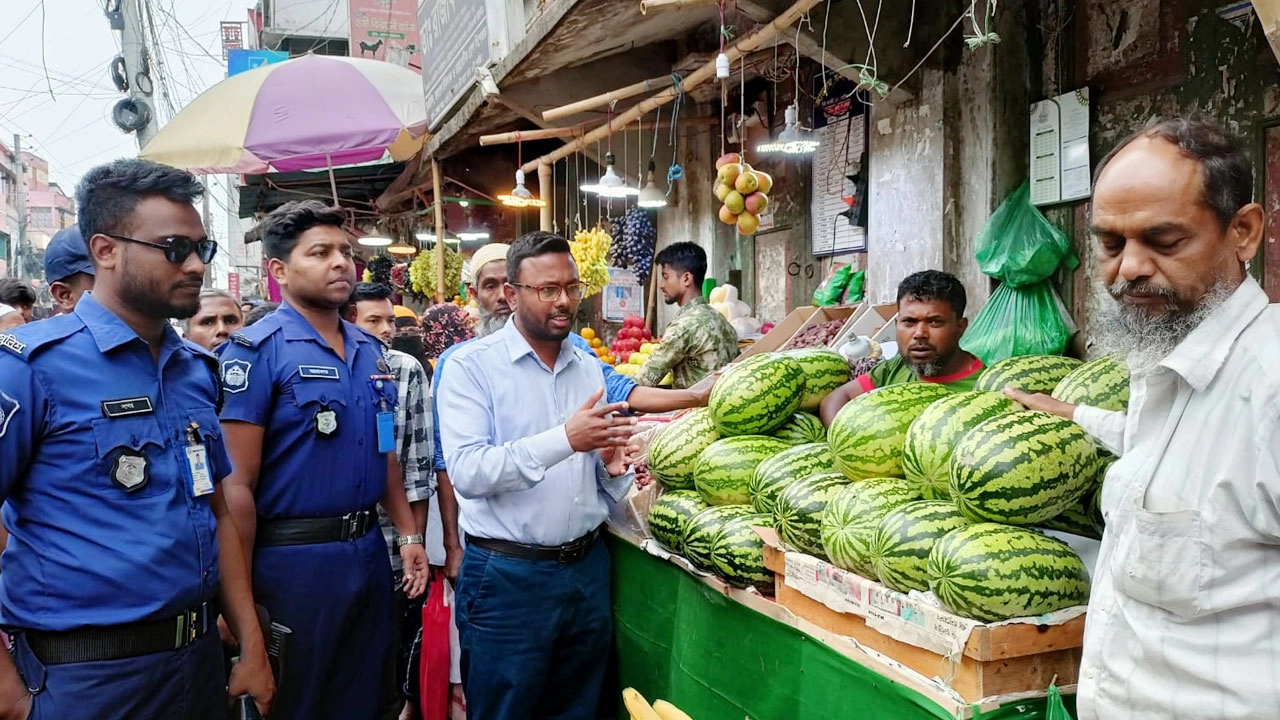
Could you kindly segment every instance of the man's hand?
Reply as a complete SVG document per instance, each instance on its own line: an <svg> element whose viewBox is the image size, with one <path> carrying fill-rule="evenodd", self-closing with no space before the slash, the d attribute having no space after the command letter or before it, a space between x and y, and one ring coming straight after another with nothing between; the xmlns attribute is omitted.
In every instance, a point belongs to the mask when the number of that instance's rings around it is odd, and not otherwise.
<svg viewBox="0 0 1280 720"><path fill-rule="evenodd" d="M417 598L425 591L429 578L429 570L424 545L415 543L401 546L399 552L404 568L404 589L408 598Z"/></svg>
<svg viewBox="0 0 1280 720"><path fill-rule="evenodd" d="M267 716L272 706L276 691L275 682L264 646L258 647L255 652L242 652L239 661L232 666L228 684L228 694L232 699L248 694L253 698L260 714Z"/></svg>
<svg viewBox="0 0 1280 720"><path fill-rule="evenodd" d="M0 720L28 720L33 709L34 699L24 686L19 685L18 692L12 699L6 698L0 705Z"/></svg>
<svg viewBox="0 0 1280 720"><path fill-rule="evenodd" d="M1039 393L1032 394L1008 387L1003 390L1006 396L1030 410L1045 412L1059 416L1069 420L1073 419L1075 410L1077 406L1057 400L1048 395Z"/></svg>
<svg viewBox="0 0 1280 720"><path fill-rule="evenodd" d="M713 388L720 376L720 370L709 374L688 388L694 395L697 402L697 407L704 407L708 404L710 395Z"/></svg>
<svg viewBox="0 0 1280 720"><path fill-rule="evenodd" d="M629 444L626 448L614 446L599 450L599 454L607 472L614 477L620 476L625 473L627 468L631 466L639 450Z"/></svg>
<svg viewBox="0 0 1280 720"><path fill-rule="evenodd" d="M444 574L450 583L456 584L462 562L464 552L464 548L460 545L457 544L445 547L445 557Z"/></svg>
<svg viewBox="0 0 1280 720"><path fill-rule="evenodd" d="M586 452L592 450L626 446L637 420L632 417L623 416L616 414L628 410L628 403L613 403L596 406L604 394L604 389L598 389L585 404L576 411L566 424L565 428L571 448L576 452Z"/></svg>

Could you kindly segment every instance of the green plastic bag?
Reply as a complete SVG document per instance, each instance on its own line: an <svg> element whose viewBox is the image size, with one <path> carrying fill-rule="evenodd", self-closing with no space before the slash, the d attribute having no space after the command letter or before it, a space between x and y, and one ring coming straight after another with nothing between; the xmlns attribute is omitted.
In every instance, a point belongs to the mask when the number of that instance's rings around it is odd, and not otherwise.
<svg viewBox="0 0 1280 720"><path fill-rule="evenodd" d="M859 302L864 299L865 277L865 270L859 270L851 276L844 295L843 304L851 304Z"/></svg>
<svg viewBox="0 0 1280 720"><path fill-rule="evenodd" d="M961 347L980 358L986 366L1016 355L1061 354L1077 328L1049 280L1062 265L1071 271L1079 265L1065 234L1046 220L1029 201L1029 184L1024 182L997 209L978 238L976 256L983 272L999 280L1000 284L962 337Z"/></svg>
<svg viewBox="0 0 1280 720"><path fill-rule="evenodd" d="M839 304L844 296L853 273L851 265L842 264L836 266L813 293L812 300L816 306L829 306Z"/></svg>

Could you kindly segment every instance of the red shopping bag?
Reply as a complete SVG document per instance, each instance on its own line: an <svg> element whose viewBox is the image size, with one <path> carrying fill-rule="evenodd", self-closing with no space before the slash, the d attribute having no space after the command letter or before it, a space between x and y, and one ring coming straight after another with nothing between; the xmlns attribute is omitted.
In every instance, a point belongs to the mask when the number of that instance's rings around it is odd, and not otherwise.
<svg viewBox="0 0 1280 720"><path fill-rule="evenodd" d="M450 658L449 635L450 611L445 599L447 581L442 574L436 574L431 584L428 598L423 607L420 670L420 705L424 720L447 720L449 707L450 677Z"/></svg>

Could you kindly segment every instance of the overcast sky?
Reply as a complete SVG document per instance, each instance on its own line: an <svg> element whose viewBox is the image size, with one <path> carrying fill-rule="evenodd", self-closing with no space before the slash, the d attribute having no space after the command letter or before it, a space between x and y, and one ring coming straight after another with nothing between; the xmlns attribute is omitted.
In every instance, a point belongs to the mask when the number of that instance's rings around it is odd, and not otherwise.
<svg viewBox="0 0 1280 720"><path fill-rule="evenodd" d="M0 121L0 132L6 145L11 145L14 132L22 135L22 144L49 160L51 177L70 194L81 175L93 166L118 157L137 156L135 137L121 133L110 120L110 108L122 97L108 77L108 66L119 51L119 33L112 31L102 10L103 0L0 0ZM224 76L219 21L246 21L250 0L152 0L170 101L178 109ZM162 121L169 115L159 84L155 91ZM211 196L221 203L224 192L213 192Z"/></svg>

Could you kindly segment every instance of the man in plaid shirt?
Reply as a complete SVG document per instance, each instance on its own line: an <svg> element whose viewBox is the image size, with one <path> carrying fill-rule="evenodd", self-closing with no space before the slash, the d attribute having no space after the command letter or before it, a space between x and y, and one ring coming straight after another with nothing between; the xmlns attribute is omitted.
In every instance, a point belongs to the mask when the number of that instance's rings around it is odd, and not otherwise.
<svg viewBox="0 0 1280 720"><path fill-rule="evenodd" d="M385 359L395 377L399 396L394 421L398 465L403 477L404 488L415 518L419 539L425 532L429 500L436 490L434 475L433 415L430 409L431 387L422 364L412 356L386 347ZM378 283L359 283L354 290L345 313L346 318L377 337L389 346L396 330L391 288ZM421 631L421 612L425 594L412 600L399 591L396 596L400 630L393 642L396 652L394 681L398 690L404 686L411 663L410 655L414 637ZM380 522L399 588L402 584L403 567L396 545L396 529L379 509ZM391 711L389 717L411 717L416 700L404 696L405 703Z"/></svg>

